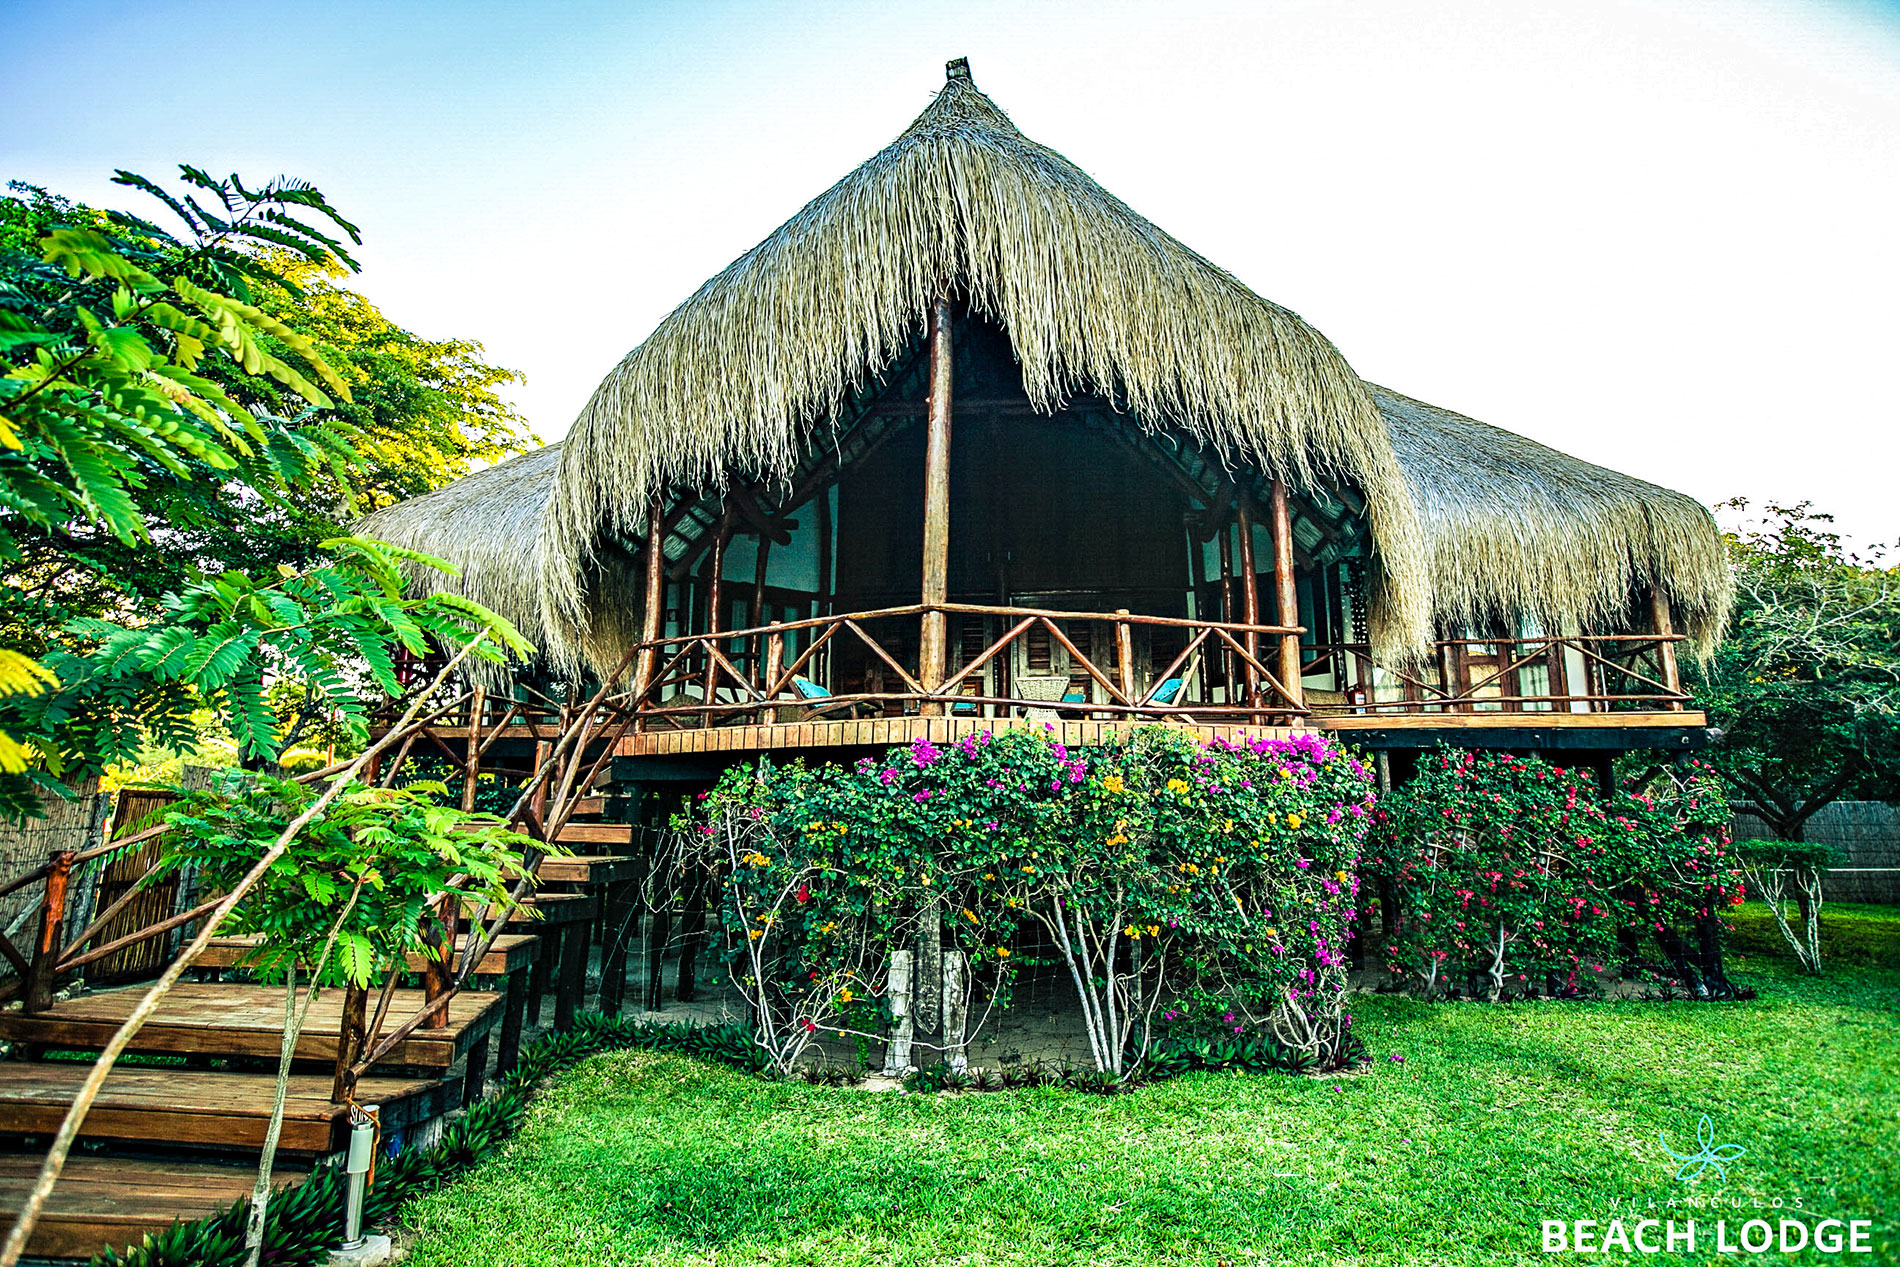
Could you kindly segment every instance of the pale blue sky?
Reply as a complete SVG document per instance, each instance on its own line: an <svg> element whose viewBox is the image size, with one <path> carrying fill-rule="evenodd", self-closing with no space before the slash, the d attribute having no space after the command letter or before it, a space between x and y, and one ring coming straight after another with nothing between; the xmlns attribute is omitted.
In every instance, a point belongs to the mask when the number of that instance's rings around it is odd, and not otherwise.
<svg viewBox="0 0 1900 1267"><path fill-rule="evenodd" d="M1701 497L1812 498L1864 542L1900 538L1893 494L1896 404L1888 379L1900 336L1900 5L1749 0L1168 3L496 4L5 2L0 17L9 73L0 83L0 173L96 202L129 203L106 179L114 166L163 177L178 160L258 179L284 171L316 182L367 234L359 288L420 333L481 338L495 360L529 374L516 397L543 438L559 437L604 372L701 282L898 132L929 99L950 56L969 55L977 81L1032 136L1065 152L1138 210L1329 334L1365 377Z"/></svg>

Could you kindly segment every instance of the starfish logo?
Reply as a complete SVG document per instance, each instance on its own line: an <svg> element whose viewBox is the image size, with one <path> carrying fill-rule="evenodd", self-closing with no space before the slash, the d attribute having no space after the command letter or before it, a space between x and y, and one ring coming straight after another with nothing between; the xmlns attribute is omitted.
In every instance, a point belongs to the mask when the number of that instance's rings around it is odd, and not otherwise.
<svg viewBox="0 0 1900 1267"><path fill-rule="evenodd" d="M1713 1167L1722 1181L1726 1182L1726 1165L1745 1155L1747 1149L1735 1144L1716 1145L1711 1119L1706 1114L1701 1117L1697 1132L1697 1151L1689 1154L1677 1152L1668 1145L1666 1138L1659 1132L1658 1139L1665 1152L1680 1164L1676 1177L1678 1181L1692 1184L1698 1181L1705 1171Z"/></svg>

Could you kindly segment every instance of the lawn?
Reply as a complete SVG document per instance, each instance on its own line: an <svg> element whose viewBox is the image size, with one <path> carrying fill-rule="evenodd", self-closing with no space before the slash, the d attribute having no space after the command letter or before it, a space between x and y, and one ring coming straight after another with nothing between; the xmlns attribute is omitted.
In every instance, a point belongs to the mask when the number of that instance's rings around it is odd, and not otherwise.
<svg viewBox="0 0 1900 1267"><path fill-rule="evenodd" d="M1818 982L1793 975L1765 942L1737 966L1761 998L1740 1005L1655 1002L1424 1005L1396 997L1362 996L1354 1009L1375 1058L1369 1071L1346 1078L1195 1075L1109 1099L1056 1090L926 1096L772 1083L679 1057L625 1052L596 1058L556 1080L504 1154L408 1209L417 1267L453 1264L1096 1264L1151 1263L1452 1264L1542 1260L1538 1220L1651 1217L1644 1203L1718 1194L1747 1208L1672 1212L1677 1219L1756 1218L1755 1199L1819 1218L1872 1218L1874 1253L1825 1260L1900 1263L1900 971L1894 963L1842 967ZM1746 1147L1723 1185L1712 1170L1691 1188L1657 1141L1690 1153L1704 1113L1721 1143ZM1895 912L1866 908L1870 921L1900 929Z"/></svg>

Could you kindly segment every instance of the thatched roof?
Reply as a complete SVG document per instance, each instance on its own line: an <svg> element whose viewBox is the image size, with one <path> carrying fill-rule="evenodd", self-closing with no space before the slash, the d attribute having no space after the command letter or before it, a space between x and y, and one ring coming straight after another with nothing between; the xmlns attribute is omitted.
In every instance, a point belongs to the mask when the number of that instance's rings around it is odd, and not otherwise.
<svg viewBox="0 0 1900 1267"><path fill-rule="evenodd" d="M422 565L404 564L405 571L419 591L455 593L476 600L510 621L528 641L544 651L552 646L539 589L541 529L562 447L557 443L507 460L426 494L411 498L363 517L353 531L440 558L459 569L455 576ZM594 562L598 612L593 623L617 641L637 638L643 581L634 561L616 548L599 551Z"/></svg>
<svg viewBox="0 0 1900 1267"><path fill-rule="evenodd" d="M1305 482L1318 478L1348 482L1366 496L1382 594L1377 640L1389 651L1422 646L1430 634L1425 547L1371 394L1330 342L1294 314L1267 301L1132 211L1061 155L1026 138L954 62L946 86L906 131L683 302L601 382L564 444L540 549L543 600L557 654L610 640L589 625L586 559L603 540L638 541L650 499L662 488L716 486L732 476L785 478L813 430L836 424L851 393L874 381L921 336L927 307L946 290L1007 333L1032 403L1053 412L1072 394L1095 391L1118 402L1142 427L1181 429L1233 459Z"/></svg>
<svg viewBox="0 0 1900 1267"><path fill-rule="evenodd" d="M1494 426L1373 386L1429 542L1434 613L1441 624L1481 626L1491 618L1531 614L1551 633L1574 625L1603 628L1629 623L1628 605L1644 586L1659 585L1672 599L1678 625L1702 656L1710 653L1727 620L1733 585L1721 536L1708 509L1682 494L1594 465ZM1640 628L1648 618L1645 611L1633 617Z"/></svg>
<svg viewBox="0 0 1900 1267"><path fill-rule="evenodd" d="M1625 610L1642 585L1658 581L1673 600L1680 627L1702 655L1712 648L1726 620L1732 584L1718 530L1706 508L1681 494L1577 459L1500 428L1373 386L1374 394L1428 544L1433 619L1448 628L1530 613L1546 628L1642 626L1648 615ZM448 559L463 570L456 579L418 570L419 582L472 597L509 617L536 645L547 646L538 585L538 527L552 493L561 446L555 444L369 516L357 530ZM617 569L596 590L597 619L630 639L638 622L642 584L631 559L616 553Z"/></svg>

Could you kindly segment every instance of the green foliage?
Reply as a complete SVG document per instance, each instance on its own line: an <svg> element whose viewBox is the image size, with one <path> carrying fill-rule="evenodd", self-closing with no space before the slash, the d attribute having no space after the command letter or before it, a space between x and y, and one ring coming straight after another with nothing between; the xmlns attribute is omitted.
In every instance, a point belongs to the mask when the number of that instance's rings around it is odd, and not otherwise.
<svg viewBox="0 0 1900 1267"><path fill-rule="evenodd" d="M474 602L449 594L405 598L401 560L449 566L421 555L353 537L325 542L336 561L301 572L283 565L262 577L234 571L190 585L181 594L166 596L158 620L133 626L83 619L69 626L82 649L48 654L60 686L39 695L0 700L0 721L28 740L51 773L65 778L97 772L109 763L136 759L143 749L184 746L199 731L204 708L234 737L240 757L251 762L275 761L320 719L359 744L367 734L368 710L376 699L402 695L392 656L397 647L422 656L435 643L454 648L476 642L472 655L493 663L531 650L505 622Z"/></svg>
<svg viewBox="0 0 1900 1267"><path fill-rule="evenodd" d="M245 964L266 979L280 979L300 965L309 967L334 929L336 945L319 981L364 983L421 944L429 906L456 881L461 892L489 903L506 904L512 877L521 874L523 851L536 843L491 815L464 815L429 798L441 785L421 785L400 789L351 787L303 829L234 909L222 932L263 935L263 944ZM205 892L229 892L321 790L308 784L231 771L212 790L188 795L164 814L170 830L154 880L194 865Z"/></svg>
<svg viewBox="0 0 1900 1267"><path fill-rule="evenodd" d="M227 291L260 313L249 336L253 346L283 362L301 356L277 331L288 330L335 375L322 410L259 364L221 354L199 358L194 371L250 414L266 440L227 452L237 465L227 468L180 451L175 468L135 452L128 490L144 523L167 547L157 552L76 516L49 526L15 525L19 556L0 566L10 586L0 594L0 643L36 653L73 617L126 618L200 577L268 560L307 568L321 557L320 543L343 532L355 510L419 493L523 448L531 439L519 415L494 392L517 376L482 362L480 345L464 340L430 341L392 324L366 300L334 284L354 266L341 251L293 249L281 240L284 223L222 210L226 196L217 193L219 230L186 204L136 176L121 182L156 193L182 210L182 237L134 216L84 207L22 184L0 202L0 309L19 312L55 331L78 331L75 303L104 310L110 278L78 284L42 257L41 240L57 232L79 228L110 241L117 255L169 285L176 279ZM177 333L160 328L148 336L163 352Z"/></svg>
<svg viewBox="0 0 1900 1267"><path fill-rule="evenodd" d="M1706 921L1742 899L1744 888L1730 843L1727 806L1719 783L1699 764L1684 781L1604 798L1588 770L1555 767L1537 758L1442 748L1421 758L1416 776L1380 803L1367 863L1387 881L1398 903L1394 928L1385 946L1390 971L1429 993L1457 985L1496 1002L1506 987L1529 988L1540 982L1559 993L1574 994L1638 932L1667 938L1686 922Z"/></svg>
<svg viewBox="0 0 1900 1267"><path fill-rule="evenodd" d="M1160 997L1195 986L1223 990L1288 1043L1329 1062L1342 1056L1339 1012L1358 849L1370 800L1364 766L1315 736L1247 745L1201 744L1159 727L1141 731L1125 746L1071 751L1042 734L1020 731L972 736L945 750L923 741L850 768L771 767L731 772L683 827L706 841L724 886L720 907L738 980L752 999L760 1040L786 1070L817 1032L853 1033L848 1007L884 988L883 954L912 940L921 920L940 919L945 945L966 953L978 1013L1007 1004L1020 932L1033 922L1056 947L1101 1027L1093 1037L1098 1068L1122 1075L1138 1065Z"/></svg>
<svg viewBox="0 0 1900 1267"><path fill-rule="evenodd" d="M1725 737L1709 759L1754 812L1785 838L1797 840L1811 815L1840 795L1889 800L1900 795L1900 573L1877 556L1865 560L1848 551L1826 517L1803 505L1767 508L1770 523L1763 530L1729 538L1739 594L1733 625L1710 667L1690 669L1694 694Z"/></svg>

